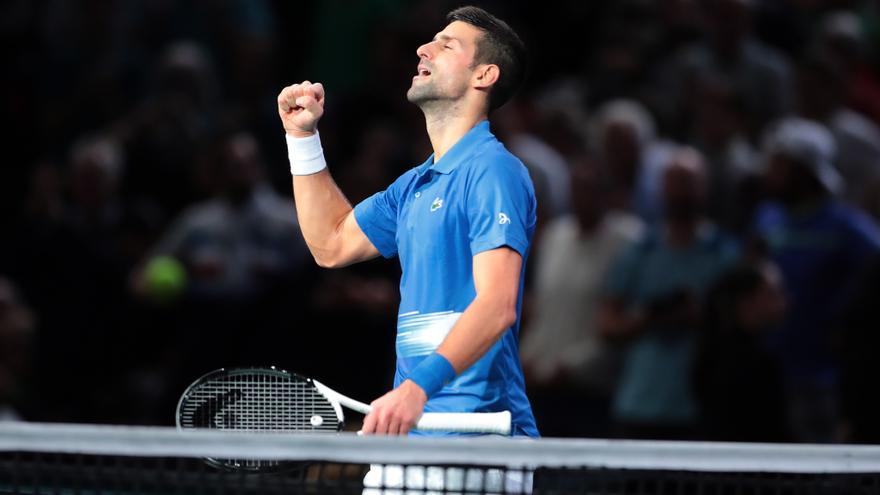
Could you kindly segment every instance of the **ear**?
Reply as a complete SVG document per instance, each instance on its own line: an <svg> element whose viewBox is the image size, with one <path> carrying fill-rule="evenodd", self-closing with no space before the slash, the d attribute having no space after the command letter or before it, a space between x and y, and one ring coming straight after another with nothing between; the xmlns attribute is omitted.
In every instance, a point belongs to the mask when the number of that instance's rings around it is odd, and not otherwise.
<svg viewBox="0 0 880 495"><path fill-rule="evenodd" d="M472 84L475 89L487 89L493 86L498 80L500 76L500 70L498 66L494 64L479 64L477 67L472 76Z"/></svg>

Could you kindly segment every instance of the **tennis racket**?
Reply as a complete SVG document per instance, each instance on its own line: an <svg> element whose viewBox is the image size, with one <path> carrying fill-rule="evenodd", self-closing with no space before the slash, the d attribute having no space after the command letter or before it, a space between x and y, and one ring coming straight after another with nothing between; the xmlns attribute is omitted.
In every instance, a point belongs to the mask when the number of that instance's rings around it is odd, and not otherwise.
<svg viewBox="0 0 880 495"><path fill-rule="evenodd" d="M176 417L177 427L181 430L200 428L274 433L319 432L339 432L345 427L342 406L367 415L371 410L371 406L347 397L312 379L273 367L265 368L236 368L215 370L199 378L186 389L179 400ZM494 413L423 413L415 428L422 431L486 433L509 435L511 426L511 416L509 411ZM208 459L212 463L226 468L259 470L265 466L258 461Z"/></svg>

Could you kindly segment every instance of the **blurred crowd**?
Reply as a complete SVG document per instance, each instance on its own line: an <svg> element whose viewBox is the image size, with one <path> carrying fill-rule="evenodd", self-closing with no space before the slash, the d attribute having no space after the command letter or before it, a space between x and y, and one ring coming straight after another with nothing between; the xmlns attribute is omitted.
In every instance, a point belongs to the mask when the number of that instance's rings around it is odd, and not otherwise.
<svg viewBox="0 0 880 495"><path fill-rule="evenodd" d="M531 52L529 78L516 99L490 116L494 133L527 165L536 188L540 217L528 265L520 350L531 400L543 435L665 439L880 443L879 351L880 220L880 2L868 0L655 0L519 2L473 1L512 23ZM216 367L272 364L321 379L346 394L368 401L391 387L399 268L396 260L378 260L335 272L316 268L298 231L283 136L274 100L281 87L306 79L323 82L328 95L320 130L330 170L353 204L384 187L431 152L421 113L403 97L418 64L414 49L443 27L445 13L460 3L443 0L326 0L308 5L278 1L13 0L0 6L4 61L0 101L7 124L0 180L0 419L169 425L179 393L192 381Z"/></svg>

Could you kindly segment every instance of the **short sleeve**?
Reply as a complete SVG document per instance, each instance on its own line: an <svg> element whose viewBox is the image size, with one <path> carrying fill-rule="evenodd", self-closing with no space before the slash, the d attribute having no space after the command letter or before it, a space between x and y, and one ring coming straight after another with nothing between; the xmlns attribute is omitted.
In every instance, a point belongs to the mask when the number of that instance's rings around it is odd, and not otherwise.
<svg viewBox="0 0 880 495"><path fill-rule="evenodd" d="M472 255L507 245L525 258L528 247L530 230L534 228L536 206L533 189L525 167L512 157L501 156L497 161L489 160L477 165L466 193L467 213L469 224L469 238Z"/></svg>
<svg viewBox="0 0 880 495"><path fill-rule="evenodd" d="M411 173L409 172L400 177L385 190L374 194L355 206L354 213L358 225L370 241L384 258L391 258L397 255L397 242L396 238L399 206L399 200L402 196L402 189L408 184Z"/></svg>

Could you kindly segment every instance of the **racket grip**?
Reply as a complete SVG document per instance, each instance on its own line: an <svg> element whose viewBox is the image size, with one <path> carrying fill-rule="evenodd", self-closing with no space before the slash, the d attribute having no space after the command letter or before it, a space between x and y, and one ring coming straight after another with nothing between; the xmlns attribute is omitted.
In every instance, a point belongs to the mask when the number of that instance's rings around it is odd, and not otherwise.
<svg viewBox="0 0 880 495"><path fill-rule="evenodd" d="M510 435L511 429L511 413L507 411L493 413L424 413L417 423L415 429L422 431L480 433Z"/></svg>

